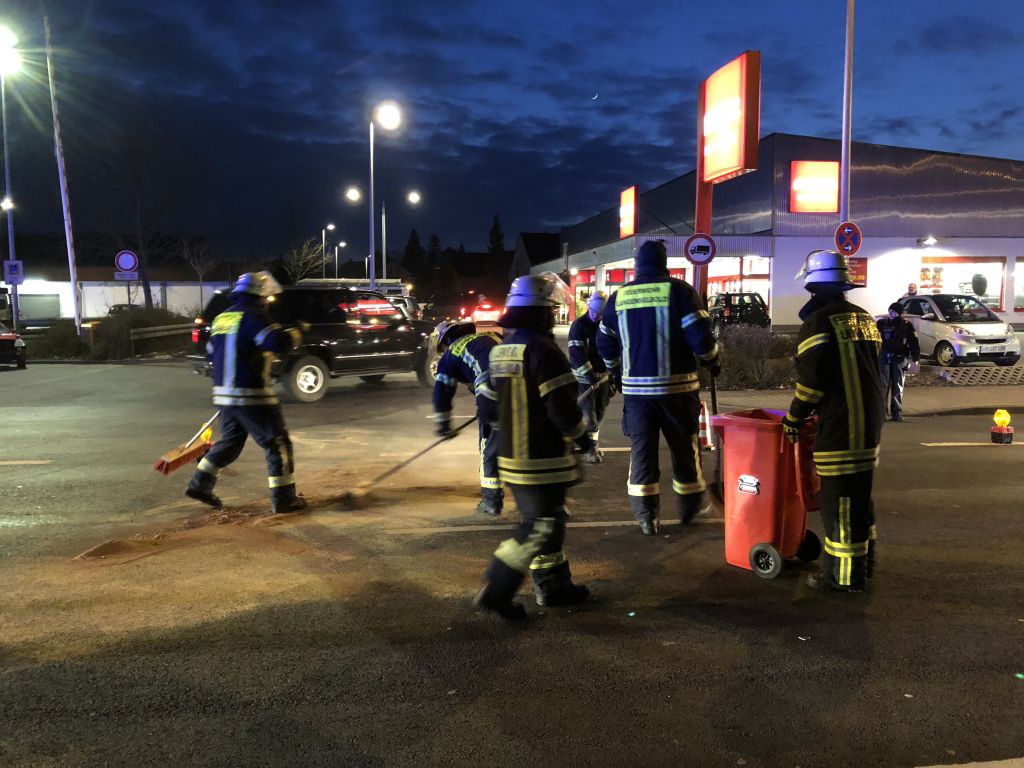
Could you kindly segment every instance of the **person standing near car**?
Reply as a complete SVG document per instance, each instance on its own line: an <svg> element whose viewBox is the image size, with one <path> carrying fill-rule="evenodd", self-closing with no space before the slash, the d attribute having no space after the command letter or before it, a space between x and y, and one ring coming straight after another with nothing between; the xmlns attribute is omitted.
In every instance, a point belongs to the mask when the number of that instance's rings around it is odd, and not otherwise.
<svg viewBox="0 0 1024 768"><path fill-rule="evenodd" d="M213 403L220 407L221 437L201 460L185 491L187 496L215 508L223 506L221 500L213 492L219 473L238 458L249 435L265 452L273 513L295 512L308 506L306 500L296 492L292 446L279 403L270 378L271 363L275 355L285 355L289 347L301 344L301 332L296 328L284 329L267 316L268 300L281 293L281 287L268 271L241 274L231 291L232 305L213 319L206 350L208 360L212 363Z"/></svg>
<svg viewBox="0 0 1024 768"><path fill-rule="evenodd" d="M899 302L893 302L888 309L888 317L878 321L877 325L882 341L880 364L881 381L883 396L883 405L888 402L889 416L893 422L903 422L903 394L906 374L911 362L919 365L920 355L920 348L917 334L911 323L902 317L903 307Z"/></svg>
<svg viewBox="0 0 1024 768"><path fill-rule="evenodd" d="M570 327L568 335L568 347L570 363L579 386L579 392L583 399L581 405L594 446L581 457L584 462L592 464L602 463L603 459L598 443L601 424L612 393L606 366L598 352L596 339L600 320L607 300L602 292L596 290L586 301L587 311L575 320Z"/></svg>
<svg viewBox="0 0 1024 768"><path fill-rule="evenodd" d="M813 457L821 482L820 509L826 533L824 545L824 574L808 578L809 587L845 592L864 592L873 566L875 535L872 495L873 472L878 463L881 430L884 414L878 362L882 339L872 315L846 300L846 292L855 287L851 281L846 257L832 251L812 251L799 274L812 297L799 312L803 323L799 333L796 360L796 394L782 422L783 433L793 444L799 440L802 423L816 412L818 421Z"/></svg>
<svg viewBox="0 0 1024 768"><path fill-rule="evenodd" d="M485 583L473 604L510 620L525 620L525 608L512 600L527 573L532 576L537 603L541 606L568 606L584 602L590 594L586 586L573 583L569 563L563 550L567 515L565 503L567 489L581 480L580 467L571 447L574 440L585 453L592 445L582 413L576 402L576 381L567 359L553 338L556 282L543 276L532 275L515 278L508 295L505 314L497 322L507 330L502 342L490 352L490 380L499 397L492 417L497 419L499 438L498 466L501 477L514 496L521 521L514 535L500 543L485 574Z"/></svg>
<svg viewBox="0 0 1024 768"><path fill-rule="evenodd" d="M501 336L492 332L476 334L475 324L468 322L456 323L445 321L437 325L434 332L441 357L438 362L432 401L437 434L442 437L451 434L452 403L459 383L468 384L476 399L479 434L481 500L475 509L479 513L498 517L502 513L504 494L498 474L497 454L498 450L497 431L482 414L497 397L490 384L488 376L489 356L493 348L501 342Z"/></svg>
<svg viewBox="0 0 1024 768"><path fill-rule="evenodd" d="M692 285L669 276L664 241L653 240L642 243L635 256L635 280L617 291L606 303L596 344L617 388L624 396L623 431L632 441L627 489L631 509L643 535L656 535L660 510L659 432L664 434L672 456L673 482L680 518L684 525L707 509L698 438L700 406L697 360L708 366L713 377L720 372L719 347L712 334L707 311Z"/></svg>

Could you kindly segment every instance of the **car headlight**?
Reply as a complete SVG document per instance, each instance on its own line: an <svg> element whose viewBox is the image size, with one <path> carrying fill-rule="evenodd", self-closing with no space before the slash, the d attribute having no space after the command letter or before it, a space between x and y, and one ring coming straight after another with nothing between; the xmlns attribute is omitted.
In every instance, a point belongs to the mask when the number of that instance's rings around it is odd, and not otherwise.
<svg viewBox="0 0 1024 768"><path fill-rule="evenodd" d="M1012 325L1007 324L1005 332L1010 338L1015 338L1016 333Z"/></svg>
<svg viewBox="0 0 1024 768"><path fill-rule="evenodd" d="M23 348L25 347L25 343L23 339L19 337L15 339L14 343L14 347L17 348Z"/></svg>
<svg viewBox="0 0 1024 768"><path fill-rule="evenodd" d="M956 326L952 326L951 329L953 333L964 338L966 340L971 340L974 338L974 334L963 328Z"/></svg>

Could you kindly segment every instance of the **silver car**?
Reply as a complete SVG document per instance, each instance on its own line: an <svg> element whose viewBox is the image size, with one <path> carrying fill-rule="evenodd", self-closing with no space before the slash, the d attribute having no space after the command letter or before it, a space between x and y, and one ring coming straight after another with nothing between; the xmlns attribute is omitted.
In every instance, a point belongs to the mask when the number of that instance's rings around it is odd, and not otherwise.
<svg viewBox="0 0 1024 768"><path fill-rule="evenodd" d="M955 366L963 362L990 361L1003 366L1013 366L1020 360L1020 343L1011 325L1000 319L983 303L973 296L954 294L932 294L924 296L907 296L899 300L904 307L906 317L917 331L922 355L932 357L939 366Z"/></svg>

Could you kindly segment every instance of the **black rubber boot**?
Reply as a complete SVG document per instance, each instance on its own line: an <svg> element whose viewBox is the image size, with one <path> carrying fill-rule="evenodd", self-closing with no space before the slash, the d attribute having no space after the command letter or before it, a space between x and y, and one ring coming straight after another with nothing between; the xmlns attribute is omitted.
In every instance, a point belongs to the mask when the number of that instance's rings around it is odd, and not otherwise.
<svg viewBox="0 0 1024 768"><path fill-rule="evenodd" d="M639 525L642 535L649 536L657 536L659 528L657 519L640 521Z"/></svg>
<svg viewBox="0 0 1024 768"><path fill-rule="evenodd" d="M808 573L806 580L806 586L817 591L827 592L848 593L858 593L866 591L866 585L861 584L839 585L834 579L831 573Z"/></svg>
<svg viewBox="0 0 1024 768"><path fill-rule="evenodd" d="M185 495L216 509L222 508L223 505L221 499L213 493L213 489L216 483L216 477L209 473L197 470L193 476L185 490Z"/></svg>
<svg viewBox="0 0 1024 768"><path fill-rule="evenodd" d="M537 590L536 595L536 603L542 607L559 607L579 605L587 600L590 594L588 587L584 585L569 583L550 590Z"/></svg>
<svg viewBox="0 0 1024 768"><path fill-rule="evenodd" d="M272 489L271 495L272 511L275 514L283 514L301 511L307 507L308 503L304 497L296 493L294 484Z"/></svg>
<svg viewBox="0 0 1024 768"><path fill-rule="evenodd" d="M484 498L479 501L475 511L478 513L490 516L499 516L502 514L502 510L501 506L491 499Z"/></svg>
<svg viewBox="0 0 1024 768"><path fill-rule="evenodd" d="M699 517L705 517L710 514L712 508L710 504L707 500L704 492L684 496L679 496L680 519L683 525L688 525L694 520Z"/></svg>
<svg viewBox="0 0 1024 768"><path fill-rule="evenodd" d="M475 608L495 613L505 620L513 622L521 622L527 620L527 614L523 605L507 599L497 598L490 593L489 585L485 585L475 597L473 603Z"/></svg>

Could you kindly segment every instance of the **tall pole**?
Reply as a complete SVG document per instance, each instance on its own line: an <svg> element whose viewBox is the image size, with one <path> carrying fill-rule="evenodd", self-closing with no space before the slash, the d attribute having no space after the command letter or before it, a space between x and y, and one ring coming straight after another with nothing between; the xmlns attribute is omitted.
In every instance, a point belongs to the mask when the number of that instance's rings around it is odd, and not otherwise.
<svg viewBox="0 0 1024 768"><path fill-rule="evenodd" d="M847 0L847 10L845 56L843 105L841 163L840 196L840 216L841 222L849 221L850 166L851 148L852 100L853 42L854 18L854 0Z"/></svg>
<svg viewBox="0 0 1024 768"><path fill-rule="evenodd" d="M8 204L6 213L9 247L9 257L11 261L16 261L13 219L13 206L11 196L11 175L9 157L7 123L5 76L0 73L0 112L2 112L2 127L5 181L5 198ZM19 308L18 295L18 287L15 283L11 288L12 310L12 327L14 331L18 329Z"/></svg>
<svg viewBox="0 0 1024 768"><path fill-rule="evenodd" d="M322 278L326 278L326 226L322 230L322 248L321 252L322 268Z"/></svg>
<svg viewBox="0 0 1024 768"><path fill-rule="evenodd" d="M369 129L369 243L369 253L367 270L370 290L375 289L375 215L374 192L374 123L371 118Z"/></svg>
<svg viewBox="0 0 1024 768"><path fill-rule="evenodd" d="M387 279L387 259L386 236L386 205L382 199L381 229L382 227L382 279Z"/></svg>
<svg viewBox="0 0 1024 768"><path fill-rule="evenodd" d="M78 335L81 336L81 311L73 233L64 155L61 137L52 58L51 33L48 18L44 16L45 39L48 74L54 130L54 142L61 194L70 278L71 283L75 323ZM202 307L202 283L200 279L200 294Z"/></svg>
<svg viewBox="0 0 1024 768"><path fill-rule="evenodd" d="M338 279L338 253L339 247L336 243L335 249L335 253L334 266L335 266L334 275L335 279Z"/></svg>

